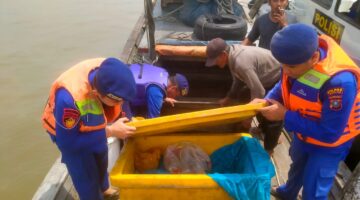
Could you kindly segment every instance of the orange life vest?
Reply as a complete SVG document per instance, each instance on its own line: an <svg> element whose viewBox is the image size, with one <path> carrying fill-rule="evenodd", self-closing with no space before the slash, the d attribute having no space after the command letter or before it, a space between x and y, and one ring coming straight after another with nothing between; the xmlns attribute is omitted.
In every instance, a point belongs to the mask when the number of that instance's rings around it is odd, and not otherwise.
<svg viewBox="0 0 360 200"><path fill-rule="evenodd" d="M72 95L74 102L80 114L79 124L80 126L79 132L86 132L104 129L107 123L107 121L112 122L120 115L121 109L120 104L113 107L103 107L100 101L92 92L92 87L89 82L88 78L91 71L99 67L101 63L106 59L103 58L96 58L83 61L74 66L62 74L51 86L49 98L46 104L42 117L43 126L50 134L56 135L55 129L57 124L61 123L63 122L56 122L54 115L55 103L55 95L58 89L64 88Z"/></svg>
<svg viewBox="0 0 360 200"><path fill-rule="evenodd" d="M325 35L321 35L319 38L319 46L327 50L327 57L316 64L316 66L294 81L291 87L288 82L288 77L284 72L282 76L282 96L285 107L292 111L298 111L303 117L313 119L319 119L322 114L322 103L319 98L319 92L324 83L337 73L344 71L351 71L356 77L359 84L360 78L360 70L356 65L333 39ZM350 140L360 133L360 115L359 111L360 107L360 87L358 83L357 87L357 94L351 111L347 125L341 137L337 141L330 143L323 142L311 137L303 137L301 133L295 133L297 137L305 142L316 145L326 147L336 147ZM306 89L306 95L295 94L304 92Z"/></svg>

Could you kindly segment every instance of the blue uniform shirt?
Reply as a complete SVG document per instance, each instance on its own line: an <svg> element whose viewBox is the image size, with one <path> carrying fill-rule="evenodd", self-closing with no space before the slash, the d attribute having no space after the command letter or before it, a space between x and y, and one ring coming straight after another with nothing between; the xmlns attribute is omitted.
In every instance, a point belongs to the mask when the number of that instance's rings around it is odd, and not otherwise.
<svg viewBox="0 0 360 200"><path fill-rule="evenodd" d="M357 92L357 82L355 76L350 72L345 71L337 74L325 83L320 90L320 99L323 105L322 110L322 115L319 121L317 121L307 118L302 117L299 112L287 110L284 120L285 128L288 131L299 132L305 137L309 136L323 142L330 143L337 141L342 134L346 126ZM331 109L331 103L334 103L326 92L334 88L342 88L343 92L341 95L341 109ZM274 99L280 102L283 102L281 94L281 81L266 95L265 99ZM342 145L333 149L338 149L347 148L352 144L352 140ZM309 149L315 145L307 145Z"/></svg>
<svg viewBox="0 0 360 200"><path fill-rule="evenodd" d="M74 100L71 94L65 89L61 88L56 92L55 101L56 106L54 111L54 115L56 120L56 138L55 138L57 146L63 151L74 151L83 150L88 148L94 145L98 145L100 141L106 144L106 136L105 129L91 132L87 133L80 133L79 129L79 125L78 121L74 127L70 129L66 128L62 123L65 109L69 109L78 110L74 103ZM96 72L94 71L89 74L89 80L92 81Z"/></svg>
<svg viewBox="0 0 360 200"><path fill-rule="evenodd" d="M164 92L159 86L155 85L149 85L146 91L147 109L147 118L154 118L159 116L165 96Z"/></svg>

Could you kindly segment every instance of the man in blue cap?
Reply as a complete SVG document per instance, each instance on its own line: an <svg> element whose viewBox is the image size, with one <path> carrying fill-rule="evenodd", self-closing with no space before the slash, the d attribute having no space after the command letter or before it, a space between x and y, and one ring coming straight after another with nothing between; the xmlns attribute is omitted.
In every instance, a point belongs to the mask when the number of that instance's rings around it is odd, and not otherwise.
<svg viewBox="0 0 360 200"><path fill-rule="evenodd" d="M186 96L189 91L189 85L188 81L184 75L178 73L172 76L169 75L169 74L164 68L148 64L130 64L130 69L133 74L135 81L136 81L137 93L136 97L129 103L125 103L123 108L128 118L132 118L134 114L137 115L141 114L141 110L147 110L146 118L154 118L159 116L164 102L169 103L172 107L176 101L174 98L181 96Z"/></svg>
<svg viewBox="0 0 360 200"><path fill-rule="evenodd" d="M135 97L136 91L136 84L131 72L126 65L116 58L100 58L96 59L92 59L81 62L66 71L56 79L51 88L49 98L42 117L43 126L57 145L62 154L62 161L66 166L81 200L99 200L118 196L118 191L110 187L108 173L107 174L108 158L107 137L112 136L123 139L133 135L135 131L135 127L131 127L124 124L128 119L124 117L120 119L121 108L123 101L130 101Z"/></svg>
<svg viewBox="0 0 360 200"><path fill-rule="evenodd" d="M268 102L268 106L259 110L267 119L273 121L284 120L285 129L294 135L289 154L292 160L286 184L272 190L273 194L282 199L296 199L299 191L303 186L302 198L306 200L311 199L326 199L331 188L337 171L339 162L344 159L347 154L355 136L359 134L360 124L359 111L360 99L358 93L359 89L360 70L356 65L333 39L325 35L318 36L314 28L304 24L293 24L286 27L274 35L271 42L271 51L274 56L282 65L282 78L266 96L265 99L257 99L252 102Z"/></svg>

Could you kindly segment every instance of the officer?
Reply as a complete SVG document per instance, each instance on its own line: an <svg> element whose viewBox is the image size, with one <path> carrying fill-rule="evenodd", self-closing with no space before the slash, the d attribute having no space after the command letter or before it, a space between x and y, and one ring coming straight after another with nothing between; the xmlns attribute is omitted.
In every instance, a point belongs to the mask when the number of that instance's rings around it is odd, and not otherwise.
<svg viewBox="0 0 360 200"><path fill-rule="evenodd" d="M122 102L132 100L136 93L136 88L135 81L130 71L126 65L116 58L98 58L83 61L77 64L58 77L52 85L48 101L46 105L42 118L43 126L57 145L62 154L62 162L65 163L79 196L83 200L97 200L118 195L117 191L110 187L108 173L107 174L108 158L107 137L112 136L120 138L126 138L134 134L135 128L125 125L127 118L119 118L120 116Z"/></svg>
<svg viewBox="0 0 360 200"><path fill-rule="evenodd" d="M130 118L134 115L140 115L142 110L147 110L146 118L154 118L159 116L162 107L164 102L169 103L172 107L176 101L174 98L181 96L186 96L189 91L189 84L185 76L181 74L175 74L174 76L170 76L167 71L163 68L156 66L148 64L130 64L130 69L133 74L135 81L136 81L137 93L136 97L129 104L125 103L123 107L127 117Z"/></svg>
<svg viewBox="0 0 360 200"><path fill-rule="evenodd" d="M288 181L284 185L272 190L273 194L282 199L296 199L299 191L303 186L302 198L306 200L313 199L326 199L332 186L334 177L337 171L339 162L344 159L347 154L355 136L359 134L360 122L359 113L360 97L357 92L360 89L358 83L360 76L360 71L356 65L335 41L326 35L318 35L312 27L304 24L293 24L286 27L274 35L270 45L272 54L282 65L282 77L279 83L266 95L265 99L257 99L252 102L270 102L269 106L259 110L268 120L284 120L285 129L294 135L289 154L293 162L290 167Z"/></svg>

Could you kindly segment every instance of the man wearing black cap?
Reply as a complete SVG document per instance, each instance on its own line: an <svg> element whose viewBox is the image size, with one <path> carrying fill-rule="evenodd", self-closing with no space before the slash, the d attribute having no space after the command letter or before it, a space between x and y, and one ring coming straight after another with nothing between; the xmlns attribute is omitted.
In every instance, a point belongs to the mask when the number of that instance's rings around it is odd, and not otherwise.
<svg viewBox="0 0 360 200"><path fill-rule="evenodd" d="M296 199L299 191L303 187L302 199L326 199L331 188L340 162L348 153L355 136L359 134L360 124L359 110L360 100L359 89L360 71L358 67L334 40L325 35L318 36L314 28L304 24L294 24L286 27L274 35L271 42L271 51L275 58L282 63L282 77L280 81L268 94L264 100L256 99L252 102L270 102L271 105L259 110L268 120L284 120L285 129L294 135L289 154L292 160L287 183L271 191L273 194L282 199Z"/></svg>
<svg viewBox="0 0 360 200"><path fill-rule="evenodd" d="M225 98L219 102L223 105L227 104L231 98L235 96L242 82L244 82L251 92L251 99L258 98L263 98L265 95L265 88L271 88L279 80L280 74L280 63L272 56L270 51L265 49L251 46L235 45L228 46L224 40L220 38L216 38L208 42L206 50L207 58L205 66L209 67L214 66L221 68L228 66L233 78L233 82L230 90Z"/></svg>
<svg viewBox="0 0 360 200"><path fill-rule="evenodd" d="M133 99L136 93L135 81L131 72L126 65L116 58L99 58L84 61L74 66L62 74L52 85L50 92L49 98L42 117L43 125L46 130L57 145L62 154L62 161L66 166L80 198L85 200L92 199L97 200L118 195L117 191L110 187L109 179L107 171L108 160L107 137L113 136L124 139L134 134L136 128L125 125L127 118L120 118L121 108L123 101L129 101Z"/></svg>
<svg viewBox="0 0 360 200"><path fill-rule="evenodd" d="M188 81L184 75L177 73L171 77L168 73L164 68L148 64L130 64L130 69L133 74L136 83L137 93L136 97L129 103L125 103L123 108L128 118L132 118L133 114L139 115L143 110L147 110L146 118L154 118L160 116L160 112L164 102L168 103L173 106L176 101L174 98L181 96L186 96L189 91L189 85Z"/></svg>
<svg viewBox="0 0 360 200"><path fill-rule="evenodd" d="M255 98L262 98L265 96L265 92L273 87L280 77L280 63L272 56L270 51L262 48L250 46L238 45L234 45L228 46L222 38L215 38L208 43L206 50L207 55L206 66L214 66L216 65L220 68L229 67L233 80L231 88L227 94L227 96L219 101L220 106L224 106L228 104L230 100L244 91L241 87L243 81L250 90L251 96L251 100ZM264 146L268 153L271 155L278 142L282 127L282 122L272 123L268 123L267 120L258 114L257 118L259 122L259 127L264 135ZM250 128L251 120L245 120L243 124L246 128Z"/></svg>

